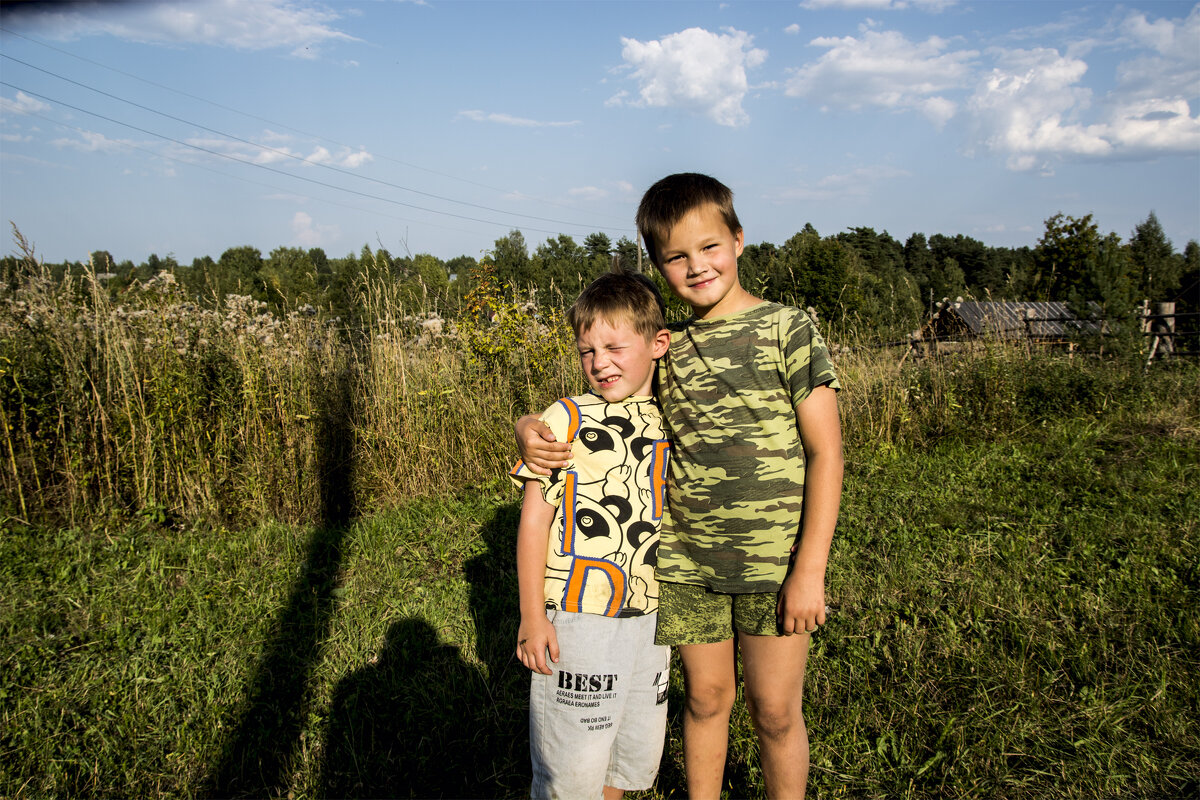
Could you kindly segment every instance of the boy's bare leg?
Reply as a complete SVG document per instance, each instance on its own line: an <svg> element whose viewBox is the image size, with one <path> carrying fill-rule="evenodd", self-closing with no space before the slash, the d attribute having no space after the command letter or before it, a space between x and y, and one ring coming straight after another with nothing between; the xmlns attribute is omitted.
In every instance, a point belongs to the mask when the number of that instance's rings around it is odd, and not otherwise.
<svg viewBox="0 0 1200 800"><path fill-rule="evenodd" d="M683 746L687 791L690 800L715 800L720 797L728 740L729 719L736 695L735 641L731 638L722 642L710 644L682 645L678 647L685 683L685 705L683 719Z"/></svg>
<svg viewBox="0 0 1200 800"><path fill-rule="evenodd" d="M805 670L811 637L808 633L785 636L759 636L739 634L746 702L758 736L767 796L773 800L791 800L804 797L809 766L809 742L802 709L802 695Z"/></svg>
<svg viewBox="0 0 1200 800"><path fill-rule="evenodd" d="M624 794L624 790L605 785L603 788L603 800L622 800Z"/></svg>

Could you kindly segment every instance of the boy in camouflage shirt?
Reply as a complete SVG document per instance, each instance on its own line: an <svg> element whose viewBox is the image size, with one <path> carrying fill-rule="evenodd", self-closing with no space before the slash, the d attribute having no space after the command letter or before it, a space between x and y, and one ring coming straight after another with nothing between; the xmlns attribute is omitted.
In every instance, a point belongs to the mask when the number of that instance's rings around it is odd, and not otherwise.
<svg viewBox="0 0 1200 800"><path fill-rule="evenodd" d="M754 298L738 282L737 261L745 243L728 188L711 177L689 173L669 176L649 188L636 217L650 257L672 290L693 309L693 317L672 327L669 351L659 364L657 392L673 442L667 489L669 512L661 533L657 572L660 596L657 642L678 647L685 678L684 755L689 798L719 798L736 686L735 652L741 653L747 703L758 734L767 794L772 797L803 797L808 771L808 739L802 712L802 688L811 633L825 620L824 575L840 499L843 466L836 391L839 387L826 346L805 312ZM548 469L560 467L567 448L527 417L517 427L525 463Z"/></svg>

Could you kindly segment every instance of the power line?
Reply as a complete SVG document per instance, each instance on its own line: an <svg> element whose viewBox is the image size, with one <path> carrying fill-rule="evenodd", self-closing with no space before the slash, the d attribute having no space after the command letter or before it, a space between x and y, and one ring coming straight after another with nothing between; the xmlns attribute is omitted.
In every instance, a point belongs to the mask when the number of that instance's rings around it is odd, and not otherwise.
<svg viewBox="0 0 1200 800"><path fill-rule="evenodd" d="M333 205L355 211L375 215L402 222L411 222L469 235L473 232L459 228L455 228L433 222L423 221L387 214L378 210L351 205L327 198L319 197L283 187L218 170L204 164L193 161L187 161L128 142L122 141L120 146L146 153L157 158L161 158L172 162L207 171L223 177L275 190L311 200L315 202ZM91 133L83 128L65 123L35 112L25 111L25 115L45 121L56 126L86 134Z"/></svg>
<svg viewBox="0 0 1200 800"><path fill-rule="evenodd" d="M469 221L509 228L513 227L508 223L493 221L429 208L353 189L298 175L187 142L133 125L50 97L12 84L7 81L0 80L0 84L34 97L152 136L211 155L313 184L375 200L427 212ZM525 230L551 234L560 234L560 230L543 229L525 226ZM571 227L583 228L584 226L571 224Z"/></svg>
<svg viewBox="0 0 1200 800"><path fill-rule="evenodd" d="M96 88L0 52L1 57L109 98L174 121L193 126L200 129L283 157L390 188L409 192L426 197L491 212L576 228L587 228L584 224L507 211L451 198L414 189L299 156L284 150L257 143L196 122L175 116ZM602 230L624 231L624 228L601 227Z"/></svg>
<svg viewBox="0 0 1200 800"><path fill-rule="evenodd" d="M353 150L354 147L343 142L299 129L280 122L243 111L217 102L140 76L79 55L39 40L0 26L0 31L23 39L32 43L78 60L184 97L208 104L217 108L318 140ZM378 155L382 159L409 168L499 193L504 194L507 190L384 155ZM545 205L567 209L567 205L531 195L522 195L529 199ZM628 231L629 227L619 228L595 226L599 229ZM618 219L614 216L605 214L602 216Z"/></svg>

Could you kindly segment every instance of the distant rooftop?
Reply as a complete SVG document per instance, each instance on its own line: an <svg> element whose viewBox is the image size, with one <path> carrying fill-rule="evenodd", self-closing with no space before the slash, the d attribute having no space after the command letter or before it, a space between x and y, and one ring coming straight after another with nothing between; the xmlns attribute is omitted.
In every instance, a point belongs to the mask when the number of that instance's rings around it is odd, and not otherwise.
<svg viewBox="0 0 1200 800"><path fill-rule="evenodd" d="M1080 319L1067 302L1001 301L977 302L960 301L946 303L922 329L922 333L932 331L939 335L962 333L997 336L1003 338L1059 338L1085 333L1102 333L1103 327L1099 304L1089 303L1095 315L1092 319Z"/></svg>

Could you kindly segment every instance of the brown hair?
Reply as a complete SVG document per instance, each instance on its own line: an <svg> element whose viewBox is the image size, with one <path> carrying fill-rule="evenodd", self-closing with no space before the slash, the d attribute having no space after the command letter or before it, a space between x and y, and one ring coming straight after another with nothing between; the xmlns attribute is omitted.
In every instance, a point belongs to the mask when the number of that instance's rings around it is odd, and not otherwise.
<svg viewBox="0 0 1200 800"><path fill-rule="evenodd" d="M639 205L636 217L636 223L652 263L659 265L658 247L669 235L671 229L693 210L709 204L715 206L724 219L730 231L735 234L742 229L733 206L733 195L730 189L715 178L697 173L677 173L661 179L646 191Z"/></svg>
<svg viewBox="0 0 1200 800"><path fill-rule="evenodd" d="M600 276L584 289L567 312L567 318L577 337L591 328L597 319L603 319L614 326L619 322L628 322L649 341L665 326L665 304L657 287L647 276L618 269Z"/></svg>

